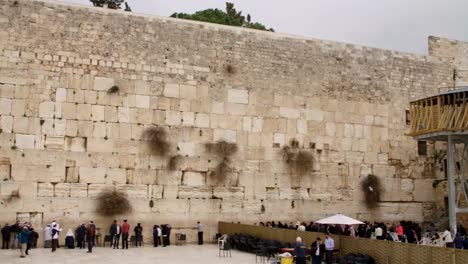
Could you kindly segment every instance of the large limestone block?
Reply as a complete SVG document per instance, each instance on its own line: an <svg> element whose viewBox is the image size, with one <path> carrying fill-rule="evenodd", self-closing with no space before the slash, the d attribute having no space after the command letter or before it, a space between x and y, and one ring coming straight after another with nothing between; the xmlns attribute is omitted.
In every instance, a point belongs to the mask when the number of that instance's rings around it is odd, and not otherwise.
<svg viewBox="0 0 468 264"><path fill-rule="evenodd" d="M179 90L180 94L180 98L191 99L193 99L191 100L197 99L197 87L193 85L180 85Z"/></svg>
<svg viewBox="0 0 468 264"><path fill-rule="evenodd" d="M163 197L164 186L162 185L151 185L150 188L150 193L151 191L150 198L153 199L162 199Z"/></svg>
<svg viewBox="0 0 468 264"><path fill-rule="evenodd" d="M433 179L418 179L414 180L414 192L413 190L414 201L420 201L424 202L429 201L434 201L435 197L436 197L434 192L433 183Z"/></svg>
<svg viewBox="0 0 468 264"><path fill-rule="evenodd" d="M228 101L229 103L248 104L249 102L249 91L244 89L229 89L228 92Z"/></svg>
<svg viewBox="0 0 468 264"><path fill-rule="evenodd" d="M211 187L205 186L198 186L200 187L192 186L179 186L178 191L178 198L181 199L188 199L186 198L195 199L211 199L213 195L213 192Z"/></svg>
<svg viewBox="0 0 468 264"><path fill-rule="evenodd" d="M105 183L106 181L105 177L106 175L106 169L100 167L96 168L90 167L80 167L79 169L79 173L80 183Z"/></svg>
<svg viewBox="0 0 468 264"><path fill-rule="evenodd" d="M184 156L189 156L189 157L197 155L196 154L196 146L194 143L190 142L179 142L177 145L178 149L180 154Z"/></svg>
<svg viewBox="0 0 468 264"><path fill-rule="evenodd" d="M67 137L66 139L66 143L65 148L67 151L78 152L86 152L87 146L87 140L86 138L76 137Z"/></svg>
<svg viewBox="0 0 468 264"><path fill-rule="evenodd" d="M192 186L201 186L205 185L206 181L206 175L205 173L189 171L187 171L183 173L182 178L182 183L183 185Z"/></svg>
<svg viewBox="0 0 468 264"><path fill-rule="evenodd" d="M148 185L134 184L129 184L127 185L118 185L117 184L116 189L123 192L127 194L129 198L147 199L148 197Z"/></svg>
<svg viewBox="0 0 468 264"><path fill-rule="evenodd" d="M70 186L70 197L81 198L87 197L88 195L88 184L86 183L71 183Z"/></svg>
<svg viewBox="0 0 468 264"><path fill-rule="evenodd" d="M56 92L55 93L55 101L58 102L65 102L67 98L67 89L65 88L57 88Z"/></svg>
<svg viewBox="0 0 468 264"><path fill-rule="evenodd" d="M324 119L324 112L319 110L312 109L308 109L304 111L304 115L306 120L311 121L323 121Z"/></svg>
<svg viewBox="0 0 468 264"><path fill-rule="evenodd" d="M283 117L291 119L298 119L300 116L300 112L298 109L286 107L280 107L280 108L279 112L281 117Z"/></svg>
<svg viewBox="0 0 468 264"><path fill-rule="evenodd" d="M113 78L101 77L95 77L94 80L94 90L101 91L108 91L111 87L115 85L115 82Z"/></svg>
<svg viewBox="0 0 468 264"><path fill-rule="evenodd" d="M127 170L123 169L113 168L111 169L107 169L106 173L107 175L106 179L105 180L107 184L123 184L127 183Z"/></svg>
<svg viewBox="0 0 468 264"><path fill-rule="evenodd" d="M54 195L54 185L50 183L38 183L38 187L37 194L38 197L53 197Z"/></svg>
<svg viewBox="0 0 468 264"><path fill-rule="evenodd" d="M180 125L182 117L180 112L176 111L166 111L166 115L165 120L166 124L171 125Z"/></svg>
<svg viewBox="0 0 468 264"><path fill-rule="evenodd" d="M235 130L219 129L215 129L214 132L213 136L214 141L224 140L228 142L235 143L236 143L237 140L236 135L237 137L237 133Z"/></svg>
<svg viewBox="0 0 468 264"><path fill-rule="evenodd" d="M11 116L0 116L0 127L4 133L11 133L13 129L13 117Z"/></svg>
<svg viewBox="0 0 468 264"><path fill-rule="evenodd" d="M221 212L229 214L230 213L237 214L242 212L242 200L240 199L230 199L224 200L224 198L221 202Z"/></svg>
<svg viewBox="0 0 468 264"><path fill-rule="evenodd" d="M243 199L244 197L244 188L242 187L226 187L217 186L213 187L213 196L218 198L227 199Z"/></svg>
<svg viewBox="0 0 468 264"><path fill-rule="evenodd" d="M12 99L0 98L0 115L9 115L11 114L12 106Z"/></svg>
<svg viewBox="0 0 468 264"><path fill-rule="evenodd" d="M39 117L44 118L60 118L61 116L62 111L61 107L62 105L61 103L49 102L43 102L39 104Z"/></svg>
<svg viewBox="0 0 468 264"><path fill-rule="evenodd" d="M165 214L173 214L178 216L179 217L184 217L184 215L189 213L189 200L187 199L175 199L171 200L163 199L161 200L157 200L155 203L155 208L152 208L157 212ZM166 194L166 189L165 192Z"/></svg>
<svg viewBox="0 0 468 264"><path fill-rule="evenodd" d="M92 120L93 109L93 105L87 104L78 104L76 110L76 118L79 120Z"/></svg>
<svg viewBox="0 0 468 264"><path fill-rule="evenodd" d="M164 86L163 95L166 97L175 98L179 98L180 92L180 88L178 84L168 83Z"/></svg>
<svg viewBox="0 0 468 264"><path fill-rule="evenodd" d="M113 152L113 142L114 141L110 140L95 138L88 138L87 147L87 151L90 152L102 152L109 153ZM104 131L106 130L103 127Z"/></svg>
<svg viewBox="0 0 468 264"><path fill-rule="evenodd" d="M18 147L20 149L34 149L36 144L36 139L38 138L34 135L30 135L16 134L15 137L16 147Z"/></svg>
<svg viewBox="0 0 468 264"><path fill-rule="evenodd" d="M134 170L127 170L127 183L132 184L156 184L158 179L157 174L157 170L143 169L136 169Z"/></svg>
<svg viewBox="0 0 468 264"><path fill-rule="evenodd" d="M54 197L70 197L70 183L56 183L54 187Z"/></svg>
<svg viewBox="0 0 468 264"><path fill-rule="evenodd" d="M176 186L181 184L182 182L182 171L170 171L163 169L165 170L159 170L158 173L158 184L168 186Z"/></svg>
<svg viewBox="0 0 468 264"><path fill-rule="evenodd" d="M205 128L209 128L210 126L210 116L207 114L201 113L197 113L195 116L195 125L196 127Z"/></svg>
<svg viewBox="0 0 468 264"><path fill-rule="evenodd" d="M105 119L105 107L101 105L92 105L91 108L91 120L96 121L104 121Z"/></svg>
<svg viewBox="0 0 468 264"><path fill-rule="evenodd" d="M45 139L44 147L49 150L63 150L65 146L65 138L62 136L47 136Z"/></svg>
<svg viewBox="0 0 468 264"><path fill-rule="evenodd" d="M148 109L150 106L150 96L144 95L136 95L135 98L135 106L138 108Z"/></svg>
<svg viewBox="0 0 468 264"><path fill-rule="evenodd" d="M95 198L99 196L99 194L103 192L104 191L110 191L114 190L114 186L109 185L105 184L88 184L88 193L87 191L88 198Z"/></svg>
<svg viewBox="0 0 468 264"><path fill-rule="evenodd" d="M18 164L14 163L12 166L12 180L20 182L60 182L64 180L64 167L63 170L63 175L60 175L60 168L56 167L53 167L49 165L32 165Z"/></svg>

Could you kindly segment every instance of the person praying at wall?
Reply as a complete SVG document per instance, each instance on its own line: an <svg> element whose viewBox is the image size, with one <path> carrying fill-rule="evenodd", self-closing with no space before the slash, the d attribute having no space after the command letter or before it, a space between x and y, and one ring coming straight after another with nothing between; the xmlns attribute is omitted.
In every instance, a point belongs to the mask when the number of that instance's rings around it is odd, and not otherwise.
<svg viewBox="0 0 468 264"><path fill-rule="evenodd" d="M142 244L143 237L142 235L143 229L141 225L141 223L138 223L136 227L134 229L136 240L136 247L140 246L141 248Z"/></svg>

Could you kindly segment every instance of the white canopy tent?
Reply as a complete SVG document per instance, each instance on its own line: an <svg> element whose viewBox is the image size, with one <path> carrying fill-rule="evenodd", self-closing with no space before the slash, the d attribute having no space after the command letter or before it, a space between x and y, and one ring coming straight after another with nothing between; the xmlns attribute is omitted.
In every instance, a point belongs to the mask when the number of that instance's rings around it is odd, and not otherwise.
<svg viewBox="0 0 468 264"><path fill-rule="evenodd" d="M337 214L332 216L316 221L316 223L323 224L332 224L351 225L355 225L364 224L364 223L360 221L344 215L342 214Z"/></svg>

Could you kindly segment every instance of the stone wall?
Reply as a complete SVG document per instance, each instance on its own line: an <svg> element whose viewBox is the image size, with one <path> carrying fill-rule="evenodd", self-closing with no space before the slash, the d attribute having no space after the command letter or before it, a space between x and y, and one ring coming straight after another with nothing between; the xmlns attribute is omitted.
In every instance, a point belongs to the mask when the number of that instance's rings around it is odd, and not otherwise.
<svg viewBox="0 0 468 264"><path fill-rule="evenodd" d="M128 218L131 224L142 222L148 239L153 223L171 223L175 230L183 230L193 237L195 221L203 221L208 236L214 233L219 220L249 223L272 220L314 220L333 213L340 212L363 219L392 221L401 219L424 220L434 203L432 145L427 156L418 155L416 141L405 135L408 131L405 111L409 101L437 93L438 87L451 85L452 70L444 59L266 32L49 2L0 0L0 60L0 168L1 222L28 219L39 227L54 219L67 228L92 219L105 230L113 219L99 216L95 210L96 196L103 190L116 188L128 194L134 209L131 214L115 218ZM175 172L167 169L167 159L152 155L141 133L155 124L169 130L174 145L171 155L183 155L183 162ZM210 176L220 159L207 151L205 144L223 140L235 142L240 149L234 158L234 171L223 181ZM314 155L313 171L303 176L293 175L284 162L281 149L293 138L298 140L300 147ZM384 185L383 201L376 210L368 211L364 205L359 182L370 173L379 175ZM115 85L120 90L112 95L106 92Z"/></svg>

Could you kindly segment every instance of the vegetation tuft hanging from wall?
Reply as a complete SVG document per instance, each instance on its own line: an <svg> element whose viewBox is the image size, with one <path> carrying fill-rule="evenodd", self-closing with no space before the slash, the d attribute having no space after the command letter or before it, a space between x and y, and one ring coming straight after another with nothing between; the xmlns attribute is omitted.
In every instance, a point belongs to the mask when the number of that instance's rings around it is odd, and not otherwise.
<svg viewBox="0 0 468 264"><path fill-rule="evenodd" d="M382 191L381 180L377 176L370 174L361 182L361 188L364 194L366 207L370 209L375 209L380 201L381 191Z"/></svg>
<svg viewBox="0 0 468 264"><path fill-rule="evenodd" d="M296 139L292 139L289 144L282 148L283 158L290 170L294 173L300 175L304 175L309 173L313 171L313 157L312 153L306 150L299 148L299 143Z"/></svg>
<svg viewBox="0 0 468 264"><path fill-rule="evenodd" d="M123 192L115 190L107 190L103 191L98 195L97 200L96 212L103 216L110 216L124 214L131 212L132 208L128 199L127 195Z"/></svg>

